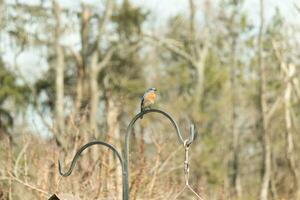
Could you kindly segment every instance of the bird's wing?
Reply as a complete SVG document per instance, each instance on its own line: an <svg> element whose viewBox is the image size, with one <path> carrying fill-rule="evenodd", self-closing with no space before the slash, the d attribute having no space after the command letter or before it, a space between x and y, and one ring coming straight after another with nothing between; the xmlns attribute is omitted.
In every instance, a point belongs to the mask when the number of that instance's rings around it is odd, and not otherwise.
<svg viewBox="0 0 300 200"><path fill-rule="evenodd" d="M141 106L142 106L144 102L144 98L141 98Z"/></svg>
<svg viewBox="0 0 300 200"><path fill-rule="evenodd" d="M140 100L141 98L141 111L143 108L143 106L145 98L146 93L145 92L143 96L141 96Z"/></svg>

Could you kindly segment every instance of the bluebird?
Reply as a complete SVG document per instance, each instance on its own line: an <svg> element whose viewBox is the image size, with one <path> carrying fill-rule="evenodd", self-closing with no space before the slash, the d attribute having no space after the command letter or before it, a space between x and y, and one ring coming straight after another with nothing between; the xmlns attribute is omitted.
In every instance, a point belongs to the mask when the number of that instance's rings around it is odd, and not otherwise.
<svg viewBox="0 0 300 200"><path fill-rule="evenodd" d="M141 98L141 112L143 112L146 108L150 108L151 105L155 103L156 97L157 96L155 92L158 90L155 88L149 88L144 94ZM141 120L143 117L144 116L141 116Z"/></svg>

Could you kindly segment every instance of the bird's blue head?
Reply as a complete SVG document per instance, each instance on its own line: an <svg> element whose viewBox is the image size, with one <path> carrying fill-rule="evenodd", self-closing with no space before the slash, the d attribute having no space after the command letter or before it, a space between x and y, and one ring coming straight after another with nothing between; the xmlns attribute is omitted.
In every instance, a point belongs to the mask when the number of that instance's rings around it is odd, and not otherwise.
<svg viewBox="0 0 300 200"><path fill-rule="evenodd" d="M153 91L155 91L153 92L157 91L157 89L153 87L151 88L150 89L149 87L148 92Z"/></svg>

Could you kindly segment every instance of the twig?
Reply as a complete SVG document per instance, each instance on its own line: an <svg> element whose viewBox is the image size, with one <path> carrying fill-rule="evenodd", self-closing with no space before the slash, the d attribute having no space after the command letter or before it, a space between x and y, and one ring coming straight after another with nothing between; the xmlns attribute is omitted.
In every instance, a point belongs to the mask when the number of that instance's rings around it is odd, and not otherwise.
<svg viewBox="0 0 300 200"><path fill-rule="evenodd" d="M26 183L18 178L16 177L8 171L7 172L10 176L12 179L21 184L25 186L30 188L31 189L43 194L48 197L50 194L46 191L39 188L28 183Z"/></svg>
<svg viewBox="0 0 300 200"><path fill-rule="evenodd" d="M180 147L179 147L169 155L161 165L158 170L158 173L160 173L165 167L171 158L175 156L176 152L177 154L180 149Z"/></svg>
<svg viewBox="0 0 300 200"><path fill-rule="evenodd" d="M157 38L157 37L145 34L144 33L145 39L148 39L148 41L154 43L154 44L162 46L173 52L179 56L183 58L187 61L191 63L194 67L197 66L197 61L190 55L183 50L176 46L170 42L172 40L161 39Z"/></svg>
<svg viewBox="0 0 300 200"><path fill-rule="evenodd" d="M28 146L29 145L28 141L23 147L19 154L18 154L15 164L14 168L14 172L15 176L19 178L18 173L18 169L19 163Z"/></svg>
<svg viewBox="0 0 300 200"><path fill-rule="evenodd" d="M275 102L271 107L266 114L266 122L267 126L269 124L271 119L275 112L277 110L281 107L279 106L282 106L282 98L280 95L276 100Z"/></svg>

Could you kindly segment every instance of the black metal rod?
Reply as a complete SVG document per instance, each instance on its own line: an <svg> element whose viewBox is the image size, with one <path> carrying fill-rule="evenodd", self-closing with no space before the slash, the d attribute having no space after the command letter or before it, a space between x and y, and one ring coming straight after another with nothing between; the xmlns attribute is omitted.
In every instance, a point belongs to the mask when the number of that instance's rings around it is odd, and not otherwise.
<svg viewBox="0 0 300 200"><path fill-rule="evenodd" d="M59 161L58 160L59 170L60 175L65 177L70 176L79 158L83 151L91 146L96 145L102 145L107 147L114 152L117 156L119 161L120 161L122 168L122 185L123 185L122 189L122 193L123 199L126 199L128 200L128 196L127 199L126 196L124 188L126 184L129 184L126 182L128 176L124 170L124 163L122 158L120 154L116 149L115 147L107 143L100 141L94 141L90 142L81 147L76 153L71 163L70 167L66 173L63 173L61 167L61 162Z"/></svg>
<svg viewBox="0 0 300 200"><path fill-rule="evenodd" d="M188 147L196 138L198 134L197 130L194 124L191 124L190 127L189 138L187 144Z"/></svg>

